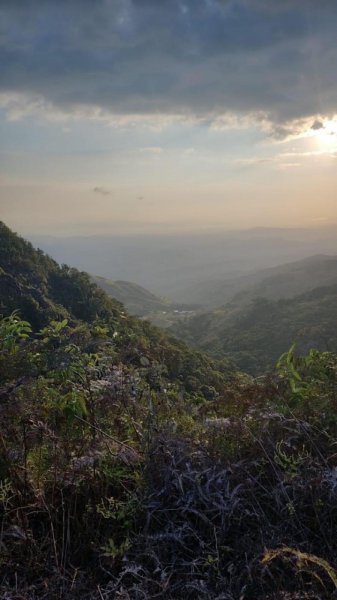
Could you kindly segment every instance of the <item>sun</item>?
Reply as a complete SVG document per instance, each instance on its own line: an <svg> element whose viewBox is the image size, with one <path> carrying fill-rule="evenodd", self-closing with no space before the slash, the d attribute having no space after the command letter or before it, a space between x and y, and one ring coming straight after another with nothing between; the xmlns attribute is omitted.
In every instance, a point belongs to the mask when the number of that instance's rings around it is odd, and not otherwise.
<svg viewBox="0 0 337 600"><path fill-rule="evenodd" d="M321 127L313 130L312 135L319 145L322 150L328 150L332 149L337 148L337 120L327 120L323 122Z"/></svg>

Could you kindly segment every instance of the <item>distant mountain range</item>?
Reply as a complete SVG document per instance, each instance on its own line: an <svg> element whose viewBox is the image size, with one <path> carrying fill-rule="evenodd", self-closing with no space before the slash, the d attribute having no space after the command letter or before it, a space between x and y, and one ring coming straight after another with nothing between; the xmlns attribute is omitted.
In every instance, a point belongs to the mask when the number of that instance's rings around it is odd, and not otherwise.
<svg viewBox="0 0 337 600"><path fill-rule="evenodd" d="M238 236L228 237L226 243L232 252L242 244L245 248L242 256L227 262L228 272L215 279L214 275L221 262L221 257L207 270L204 257L198 269L184 279L184 292L176 293L182 281L172 284L172 294L168 294L170 298L178 296L195 307L189 307L166 300L138 284L118 280L114 281L95 275L94 279L109 295L123 302L130 311L165 327L170 327L173 333L196 348L206 351L218 358L229 357L235 360L240 369L257 375L273 367L278 357L295 341L300 352L305 352L312 347L322 350L337 351L337 255L318 254L295 261L262 269L252 269L252 265L259 262L264 252L266 262L277 255L275 249L278 245L275 232L255 230L242 236L241 243ZM51 295L41 293L44 283L32 294L19 295L9 273L2 279L8 299L15 296L17 308L19 299L26 306L29 297L29 310L33 323L37 304L49 315L55 310L50 304ZM166 257L166 270L160 275L161 288L165 275L169 274L166 287L173 281L174 274L188 272L186 255L182 254L180 267L178 257L181 247L177 246L174 264L170 264L173 250L170 244L170 251ZM245 263L250 250L252 254L249 273L238 275L229 270L229 265ZM48 279L50 287L53 283L53 300L63 306L64 286L54 285L54 275ZM136 250L136 245L127 246L128 240L120 241L127 253L126 268ZM167 247L158 245L159 260L153 279L158 273ZM294 243L298 246L298 231L288 237L289 247ZM213 247L207 258L215 251L216 241L208 239L209 247ZM149 248L154 241L143 240L143 252ZM223 250L224 238L218 238L218 251ZM203 313L193 310L202 303L206 309ZM150 265L156 263L156 256L148 255ZM83 300L79 310L86 312L87 306ZM62 272L64 278L68 272L69 268L64 266ZM134 269L142 261L138 255ZM117 256L116 261L120 265L123 257ZM336 240L331 237L329 243L337 245ZM188 238L184 243L189 255ZM200 247L196 259L203 254ZM110 255L107 259L111 265L113 261ZM287 242L282 237L282 248ZM306 242L302 249L311 247ZM67 295L69 303L73 296Z"/></svg>
<svg viewBox="0 0 337 600"><path fill-rule="evenodd" d="M170 328L173 333L196 348L206 351L218 358L228 356L235 361L240 369L256 374L272 369L278 357L296 340L299 350L304 352L313 347L323 350L337 350L337 256L316 255L306 259L259 271L209 288L205 287L203 299L206 305L206 292L208 304L218 306L208 312L202 311L195 306L176 305L158 297L141 286L129 282L119 281L114 282L101 277L93 277L94 281L112 297L122 302L131 313L143 317L164 328Z"/></svg>
<svg viewBox="0 0 337 600"><path fill-rule="evenodd" d="M116 281L129 281L145 287L160 297L168 298L174 302L200 304L214 307L221 304L245 287L257 281L239 281L241 277L266 269L319 254L333 255L337 253L337 226L306 229L256 228L251 230L202 233L147 235L76 236L60 238L49 236L30 236L31 241L52 256L60 263L71 264L82 270Z"/></svg>
<svg viewBox="0 0 337 600"><path fill-rule="evenodd" d="M201 307L213 309L224 305L229 302L239 306L247 304L255 298L261 297L273 300L292 297L309 291L317 287L337 284L337 256L317 255L309 258L268 269L264 269L247 275L219 282L203 284L192 287L186 297L190 299L197 299L200 304L178 304L154 294L138 284L125 281L112 281L100 276L92 276L92 280L111 296L123 303L131 314L158 319L158 313L194 311L200 312Z"/></svg>

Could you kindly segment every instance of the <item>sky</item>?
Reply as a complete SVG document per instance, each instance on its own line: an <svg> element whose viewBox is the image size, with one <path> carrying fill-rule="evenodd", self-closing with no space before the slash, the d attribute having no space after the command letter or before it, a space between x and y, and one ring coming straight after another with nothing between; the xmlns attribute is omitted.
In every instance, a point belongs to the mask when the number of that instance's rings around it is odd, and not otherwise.
<svg viewBox="0 0 337 600"><path fill-rule="evenodd" d="M81 235L213 231L261 226L312 227L337 222L337 0L87 0L0 0L0 219L22 234Z"/></svg>

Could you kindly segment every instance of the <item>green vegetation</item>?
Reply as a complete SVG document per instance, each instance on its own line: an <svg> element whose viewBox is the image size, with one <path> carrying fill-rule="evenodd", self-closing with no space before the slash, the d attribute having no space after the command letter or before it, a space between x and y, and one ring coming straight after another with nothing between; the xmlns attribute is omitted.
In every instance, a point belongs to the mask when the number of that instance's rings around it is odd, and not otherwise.
<svg viewBox="0 0 337 600"><path fill-rule="evenodd" d="M327 287L337 285L337 256L316 255L311 257L269 269L247 276L245 289L235 295L233 299L236 303L246 304L255 298L263 297L271 300L275 300L289 298L309 292L318 287Z"/></svg>
<svg viewBox="0 0 337 600"><path fill-rule="evenodd" d="M206 309L211 310L222 306L228 302L238 305L247 305L254 299L263 297L269 300L276 300L290 298L310 291L317 287L325 287L337 284L337 256L315 255L308 258L284 264L274 267L250 272L244 275L234 276L225 276L198 282L186 288L181 296L186 300L192 298Z"/></svg>
<svg viewBox="0 0 337 600"><path fill-rule="evenodd" d="M115 361L134 368L145 365L153 370L153 374L147 374L148 379L163 381L163 386L170 383L196 398L204 398L202 389L211 388L213 395L217 395L223 388L224 384L235 372L228 360L216 361L190 349L183 343L157 329L145 321L129 316L119 302L109 297L91 281L88 275L65 265L61 267L41 251L35 250L29 243L12 233L4 224L0 225L0 312L7 317L14 311L18 311L20 316L28 321L35 332L56 320L61 321L66 319L72 328L82 326L86 347L96 349L98 339L114 345ZM109 341L103 340L108 336Z"/></svg>
<svg viewBox="0 0 337 600"><path fill-rule="evenodd" d="M150 313L160 311L164 311L168 310L170 303L158 297L139 285L130 282L122 281L112 281L100 276L93 276L92 278L93 282L103 289L109 296L114 298L123 303L130 314L133 314L139 316L144 316Z"/></svg>
<svg viewBox="0 0 337 600"><path fill-rule="evenodd" d="M144 288L136 284L123 281L112 281L100 276L92 276L92 281L105 291L107 295L123 303L130 314L145 318L155 325L165 329L169 328L173 325L179 323L188 316L194 316L200 308L198 305L178 304L172 302L166 299L162 299L156 296Z"/></svg>
<svg viewBox="0 0 337 600"><path fill-rule="evenodd" d="M299 353L306 353L311 347L324 351L337 351L337 285L324 288L317 288L310 292L290 299L274 301L263 298L256 299L246 306L238 306L234 303L212 312L196 316L171 329L175 334L197 348L219 358L227 357L234 361L240 369L255 375L262 374L273 369L278 357L295 341Z"/></svg>
<svg viewBox="0 0 337 600"><path fill-rule="evenodd" d="M281 356L274 376L255 379L234 370L229 361L218 361L193 350L145 322L129 316L121 304L107 297L84 273L59 265L1 226L0 415L0 597L9 600L95 600L160 598L164 600L194 599L257 600L330 600L336 592L337 519L336 506L337 457L336 453L337 421L336 412L337 355L313 350L299 357L293 347Z"/></svg>

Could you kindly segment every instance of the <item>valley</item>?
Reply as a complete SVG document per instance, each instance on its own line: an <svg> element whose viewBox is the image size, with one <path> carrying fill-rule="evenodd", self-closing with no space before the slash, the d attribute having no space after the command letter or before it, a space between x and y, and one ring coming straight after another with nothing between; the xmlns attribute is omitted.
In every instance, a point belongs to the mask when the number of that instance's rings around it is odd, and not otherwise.
<svg viewBox="0 0 337 600"><path fill-rule="evenodd" d="M205 305L179 305L157 297L140 286L126 282L112 282L98 276L93 280L111 296L123 302L129 311L169 331L189 344L218 358L230 358L241 370L257 375L274 369L278 357L289 348L292 343L296 343L297 351L302 354L314 347L322 351L337 351L337 312L337 256L316 255L302 260L259 271L237 278L229 279L215 285L199 285L199 295L191 290L191 299L195 295L200 299L204 298Z"/></svg>
<svg viewBox="0 0 337 600"><path fill-rule="evenodd" d="M193 304L179 304L164 298L160 298L141 286L130 282L122 281L112 281L100 276L92 276L92 280L111 297L116 299L124 305L130 314L135 315L148 320L155 325L166 329L180 322L185 319L196 315L202 308L202 306Z"/></svg>
<svg viewBox="0 0 337 600"><path fill-rule="evenodd" d="M336 284L333 257L315 257L252 276L247 301L229 302L218 309L193 315L131 282L104 280L59 263L0 223L0 511L3 551L0 566L0 594L9 599L42 600L47 597L65 600L109 600L113 598L220 598L226 589L227 599L270 600L307 598L307 583L298 578L295 559L312 561L307 578L318 599L330 600L335 586L331 576L336 549L336 535L331 524L335 518L336 421L335 394L337 375ZM178 320L166 332L148 322L149 317L178 309ZM290 294L282 299L254 297L262 287L272 295ZM319 282L331 284L291 296L296 291L313 287ZM120 300L143 316L131 316Z"/></svg>

